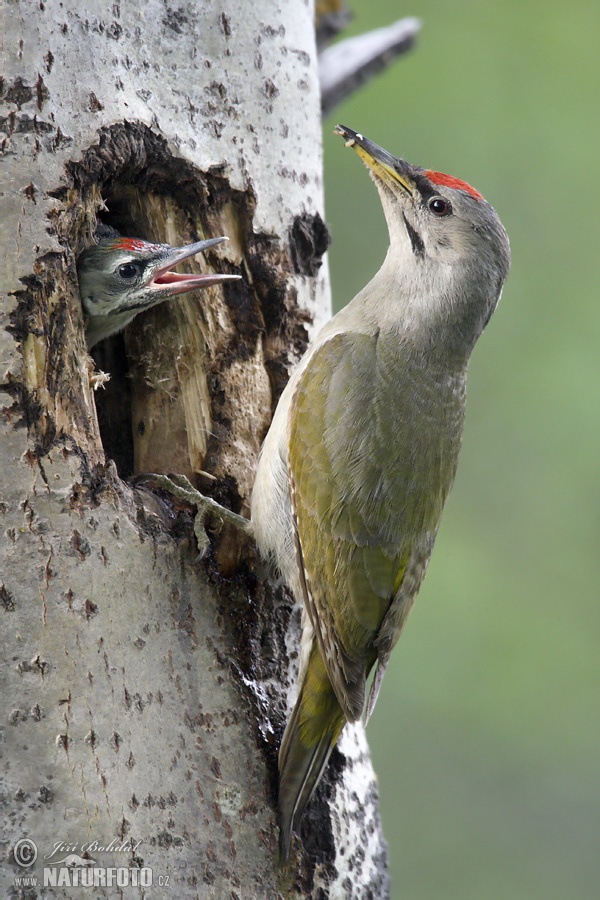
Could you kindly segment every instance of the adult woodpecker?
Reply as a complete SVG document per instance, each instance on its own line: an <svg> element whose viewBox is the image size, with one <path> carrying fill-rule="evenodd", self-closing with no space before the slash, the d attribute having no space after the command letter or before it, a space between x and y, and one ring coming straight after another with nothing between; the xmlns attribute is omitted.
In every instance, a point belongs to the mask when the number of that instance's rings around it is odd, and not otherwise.
<svg viewBox="0 0 600 900"><path fill-rule="evenodd" d="M182 261L219 244L228 239L223 237L200 241L186 246L175 248L167 244L152 243L135 238L122 238L116 232L109 237L104 237L81 253L77 262L81 299L87 318L86 333L88 348L124 328L138 313L157 305L174 296L197 289L240 279L239 275L219 274L177 274L171 269Z"/></svg>
<svg viewBox="0 0 600 900"><path fill-rule="evenodd" d="M251 521L247 524L262 554L275 563L304 609L298 697L286 728L279 753L279 805L281 856L288 857L292 831L296 829L345 724L371 714L388 661L425 575L445 501L454 479L463 427L467 365L474 346L497 305L510 262L508 237L495 211L474 188L452 176L410 165L347 127L335 128L364 160L380 193L391 243L381 269L364 289L317 334L284 390L262 448L251 500ZM241 525L245 522L182 488L175 491L196 503L200 515L210 512ZM366 680L374 667L376 672L367 698Z"/></svg>

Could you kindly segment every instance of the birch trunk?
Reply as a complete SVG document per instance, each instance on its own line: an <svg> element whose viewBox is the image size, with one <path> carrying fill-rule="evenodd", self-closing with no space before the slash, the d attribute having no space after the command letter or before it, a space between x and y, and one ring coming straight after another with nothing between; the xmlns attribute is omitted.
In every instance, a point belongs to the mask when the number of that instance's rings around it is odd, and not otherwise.
<svg viewBox="0 0 600 900"><path fill-rule="evenodd" d="M306 2L126 2L110 5L26 1L4 5L4 76L0 86L3 193L0 226L3 268L0 341L2 388L0 595L4 637L1 667L5 751L3 895L74 896L72 888L43 886L44 871L71 854L99 867L118 867L152 875L155 896L269 898L277 896L386 897L385 845L380 830L375 783L361 726L347 730L306 819L303 844L286 874L276 867L276 755L295 679L299 614L285 591L264 581L252 547L230 531L214 536L210 557L198 563L189 512L125 480L141 471L183 472L222 502L246 512L257 454L290 366L330 310L323 208L319 94L312 7ZM172 302L138 318L126 333L102 344L93 363L86 350L75 270L76 255L90 240L98 219L128 235L177 244L224 233L231 239L198 264L243 275L244 281ZM99 367L112 374L105 391L91 388ZM99 885L93 897L115 897L117 888ZM28 895L17 880L24 876L38 880ZM125 895L146 896L140 886Z"/></svg>

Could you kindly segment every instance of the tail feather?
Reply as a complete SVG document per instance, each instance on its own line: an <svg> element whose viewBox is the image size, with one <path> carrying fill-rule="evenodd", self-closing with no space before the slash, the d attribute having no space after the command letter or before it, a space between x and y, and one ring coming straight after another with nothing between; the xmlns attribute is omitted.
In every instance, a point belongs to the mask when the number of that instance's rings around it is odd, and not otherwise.
<svg viewBox="0 0 600 900"><path fill-rule="evenodd" d="M287 859L290 849L292 832L296 829L320 779L332 751L346 722L345 716L337 699L315 640L312 648L299 696L285 731L279 754L279 791L280 851L282 860Z"/></svg>

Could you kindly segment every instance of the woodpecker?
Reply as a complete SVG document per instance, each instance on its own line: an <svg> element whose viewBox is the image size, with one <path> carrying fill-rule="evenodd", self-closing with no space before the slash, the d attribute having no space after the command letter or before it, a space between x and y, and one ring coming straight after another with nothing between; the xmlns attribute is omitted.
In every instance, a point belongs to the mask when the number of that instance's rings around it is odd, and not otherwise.
<svg viewBox="0 0 600 900"><path fill-rule="evenodd" d="M176 248L166 244L151 243L137 238L122 238L116 232L109 237L104 237L81 253L77 265L82 305L87 317L86 336L89 350L100 341L121 330L139 313L177 295L212 285L238 280L241 276L225 274L179 274L171 271L179 262L226 241L227 237L219 237Z"/></svg>
<svg viewBox="0 0 600 900"><path fill-rule="evenodd" d="M319 332L295 370L280 399L260 454L252 495L250 523L219 508L179 480L173 492L196 503L200 517L209 513L234 522L253 534L261 554L276 565L303 608L298 693L279 751L279 807L281 856L286 859L303 814L345 724L371 715L393 647L399 638L425 574L445 502L455 476L463 428L467 368L471 352L496 307L510 266L509 240L496 212L473 187L454 177L409 164L344 125L335 129L364 161L379 192L389 230L390 246L381 268L365 288ZM373 669L373 678L368 696L365 684Z"/></svg>

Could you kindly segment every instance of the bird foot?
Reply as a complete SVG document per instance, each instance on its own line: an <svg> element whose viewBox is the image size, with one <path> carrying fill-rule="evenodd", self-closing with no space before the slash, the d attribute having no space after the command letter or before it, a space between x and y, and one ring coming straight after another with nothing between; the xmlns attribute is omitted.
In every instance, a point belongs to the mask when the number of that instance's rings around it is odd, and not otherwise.
<svg viewBox="0 0 600 900"><path fill-rule="evenodd" d="M205 526L205 520L210 517L222 523L232 524L246 533L251 534L251 523L248 519L233 512L220 504L213 499L204 495L195 488L186 476L179 474L168 476L160 474L150 474L143 479L154 487L162 489L178 499L183 500L196 508L196 515L194 519L194 531L198 545L200 559L205 555L210 545L209 539Z"/></svg>

